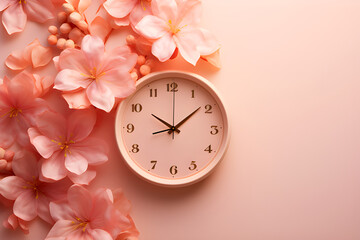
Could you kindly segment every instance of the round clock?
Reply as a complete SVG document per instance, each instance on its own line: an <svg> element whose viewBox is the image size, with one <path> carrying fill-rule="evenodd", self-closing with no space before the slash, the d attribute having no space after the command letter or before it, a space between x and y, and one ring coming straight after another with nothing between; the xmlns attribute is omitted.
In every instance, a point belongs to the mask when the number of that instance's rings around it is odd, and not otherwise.
<svg viewBox="0 0 360 240"><path fill-rule="evenodd" d="M117 113L115 129L117 142L121 153L128 166L138 175L149 182L159 185L173 187L189 185L202 179L210 173L223 157L229 142L229 126L227 114L221 98L212 84L202 77L195 74L175 71L153 73L137 81L137 89L135 93L120 103Z"/></svg>

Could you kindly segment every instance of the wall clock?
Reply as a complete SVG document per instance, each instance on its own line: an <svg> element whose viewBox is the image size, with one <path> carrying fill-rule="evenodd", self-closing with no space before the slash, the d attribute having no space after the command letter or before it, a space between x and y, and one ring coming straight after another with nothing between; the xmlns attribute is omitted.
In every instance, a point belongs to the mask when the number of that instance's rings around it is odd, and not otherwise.
<svg viewBox="0 0 360 240"><path fill-rule="evenodd" d="M224 156L229 142L229 126L227 114L222 100L217 91L211 83L202 77L195 74L175 71L169 71L155 73L145 76L137 82L137 91L119 104L117 112L115 127L117 143L121 153L126 163L137 175L150 182L159 185L173 187L185 186L199 181L207 176L215 167Z"/></svg>

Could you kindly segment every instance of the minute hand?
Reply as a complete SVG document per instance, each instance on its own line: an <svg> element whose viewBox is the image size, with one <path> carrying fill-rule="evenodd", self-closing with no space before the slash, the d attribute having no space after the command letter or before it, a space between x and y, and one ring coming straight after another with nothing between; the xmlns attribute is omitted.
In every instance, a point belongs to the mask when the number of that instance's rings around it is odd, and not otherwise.
<svg viewBox="0 0 360 240"><path fill-rule="evenodd" d="M175 126L173 127L176 129L177 129L183 124L192 116L202 107L200 107L198 108L189 115L186 117ZM171 129L167 132L170 134L174 131Z"/></svg>

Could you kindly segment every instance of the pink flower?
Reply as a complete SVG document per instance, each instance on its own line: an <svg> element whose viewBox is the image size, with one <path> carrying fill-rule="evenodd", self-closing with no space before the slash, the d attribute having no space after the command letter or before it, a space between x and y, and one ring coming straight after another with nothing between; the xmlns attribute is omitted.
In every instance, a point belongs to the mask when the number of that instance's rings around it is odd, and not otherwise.
<svg viewBox="0 0 360 240"><path fill-rule="evenodd" d="M35 124L35 118L41 113L49 109L44 99L36 98L34 94L33 75L23 72L14 77L11 81L6 77L4 79L4 83L0 87L0 145L6 147L11 145L15 140L22 146L29 144L29 139L27 133L27 129L31 126Z"/></svg>
<svg viewBox="0 0 360 240"><path fill-rule="evenodd" d="M23 31L28 17L32 20L38 22L42 23L48 20L53 18L53 6L51 1L37 0L0 0L0 11L4 11L2 17L2 22L9 35L14 33Z"/></svg>
<svg viewBox="0 0 360 240"><path fill-rule="evenodd" d="M151 0L106 0L103 5L108 14L114 18L114 21L117 26L122 26L130 24L134 28L141 19L145 16L151 14L151 8L150 4Z"/></svg>
<svg viewBox="0 0 360 240"><path fill-rule="evenodd" d="M166 61L171 58L176 48L177 48L184 59L194 65L196 64L201 55L209 55L215 52L220 47L213 35L208 31L197 26L199 25L200 19L201 2L197 0L154 0L151 3L153 15L146 15L135 27L138 32L146 38L156 40L152 46L152 54L158 58L162 62Z"/></svg>
<svg viewBox="0 0 360 240"><path fill-rule="evenodd" d="M63 91L68 94L65 98L71 108L84 108L89 107L90 103L96 107L109 113L113 107L115 102L115 98L125 98L135 91L135 83L131 78L129 71L136 65L137 55L132 53L128 47L119 47L113 50L109 53L104 53L104 42L98 37L88 35L82 40L81 50L75 49L67 49L62 52L58 60L58 66L61 71L56 76L54 88ZM76 97L69 97L69 93L75 93Z"/></svg>
<svg viewBox="0 0 360 240"><path fill-rule="evenodd" d="M42 174L45 178L57 181L68 176L73 181L77 183L88 184L97 174L93 171L87 171L89 165L98 165L108 161L106 143L100 139L89 137L94 127L96 120L96 115L94 111L86 110L75 110L66 120L62 115L49 112L42 113L37 120L36 128L29 128L28 132L31 142L44 159L41 162L41 170Z"/></svg>
<svg viewBox="0 0 360 240"><path fill-rule="evenodd" d="M50 223L52 222L49 212L49 205L50 201L61 200L65 198L66 191L69 186L63 182L47 183L42 181L39 177L39 165L35 155L30 152L23 152L15 156L12 166L15 176L9 176L0 180L0 194L7 199L16 201L14 202L13 211L15 216L25 221L31 221L37 216Z"/></svg>
<svg viewBox="0 0 360 240"><path fill-rule="evenodd" d="M52 57L52 53L51 48L47 47L43 47L40 43L38 39L36 39L31 43L26 47L26 48L22 50L14 51L7 57L5 62L6 66L13 70L22 70L31 65L34 69L35 68L41 67L46 65L51 61Z"/></svg>
<svg viewBox="0 0 360 240"><path fill-rule="evenodd" d="M73 185L68 191L67 198L68 202L50 202L50 211L51 215L56 222L50 231L45 240L59 239L57 240L74 239L90 239L113 240L124 229L128 228L130 224L130 220L113 206L113 199L112 192L107 189L100 190L92 194L87 190L85 188L78 185Z"/></svg>

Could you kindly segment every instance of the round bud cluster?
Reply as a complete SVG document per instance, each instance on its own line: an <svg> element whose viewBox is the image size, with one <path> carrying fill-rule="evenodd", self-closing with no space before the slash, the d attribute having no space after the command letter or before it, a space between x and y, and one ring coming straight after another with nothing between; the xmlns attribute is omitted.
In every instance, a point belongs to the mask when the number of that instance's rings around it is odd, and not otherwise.
<svg viewBox="0 0 360 240"><path fill-rule="evenodd" d="M12 160L14 156L14 152L7 150L4 149L0 147L0 176L4 176L11 175L12 173Z"/></svg>
<svg viewBox="0 0 360 240"><path fill-rule="evenodd" d="M63 11L58 13L57 19L61 27L51 26L48 29L50 34L48 38L48 43L51 45L55 45L61 50L69 48L74 48L80 45L82 39L88 32L88 25L83 16L78 12L75 9L70 3L65 3L61 6L63 7Z"/></svg>
<svg viewBox="0 0 360 240"><path fill-rule="evenodd" d="M148 75L151 71L154 64L154 60L149 58L149 57L142 55L138 55L137 63L135 67L131 72L131 76L135 81L139 79L140 77ZM126 41L127 43L132 49L136 51L136 44L137 40L135 36L131 35L129 35L126 37Z"/></svg>

